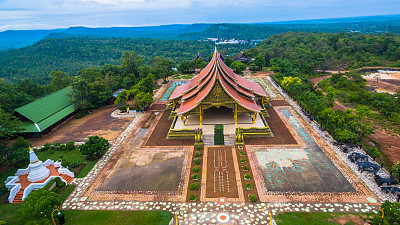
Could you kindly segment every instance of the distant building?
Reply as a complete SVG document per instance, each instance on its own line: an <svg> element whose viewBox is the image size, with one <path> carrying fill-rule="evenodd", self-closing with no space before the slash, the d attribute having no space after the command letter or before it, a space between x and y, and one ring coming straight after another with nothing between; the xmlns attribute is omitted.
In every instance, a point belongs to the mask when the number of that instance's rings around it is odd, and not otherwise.
<svg viewBox="0 0 400 225"><path fill-rule="evenodd" d="M75 112L75 107L70 101L70 97L69 95L72 91L72 87L68 87L63 89L16 109L13 114L23 122L22 127L25 129L22 133L28 136L35 137L41 137L43 133L47 133L51 131L51 129L55 127L64 121Z"/></svg>
<svg viewBox="0 0 400 225"><path fill-rule="evenodd" d="M232 59L235 61L240 60L241 62L246 64L252 60L251 58L246 56L242 50L238 55L238 56Z"/></svg>
<svg viewBox="0 0 400 225"><path fill-rule="evenodd" d="M192 61L196 61L197 59L202 58L204 62L207 62L208 64L209 60L208 59L204 57L203 57L199 52L193 60L192 58Z"/></svg>

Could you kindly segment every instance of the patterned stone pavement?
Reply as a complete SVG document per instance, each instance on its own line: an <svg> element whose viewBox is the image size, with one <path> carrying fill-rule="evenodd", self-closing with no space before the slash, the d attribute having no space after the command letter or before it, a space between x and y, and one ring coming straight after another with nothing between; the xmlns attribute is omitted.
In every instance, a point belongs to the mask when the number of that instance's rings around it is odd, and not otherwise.
<svg viewBox="0 0 400 225"><path fill-rule="evenodd" d="M90 196L95 188L93 181L98 178L101 173L104 173L104 168L111 159L116 160L114 154L118 151L120 145L128 140L139 131L141 125L148 115L148 113L136 113L131 123L123 133L117 139L112 142L112 146L93 168L85 178L75 178L72 183L78 186L63 204L61 209L86 210L159 210L168 211L176 215L181 225L182 224L269 224L269 211L272 216L285 211L312 212L376 212L377 208L380 204L372 204L367 201L348 203L331 202L329 203L318 203L326 200L318 201L318 198L313 200L315 203L303 202L308 198L300 195L296 198L285 198L279 195L271 195L274 197L266 199L268 202L257 203L229 202L225 204L220 204L214 201L206 202L181 202L181 199L171 199L168 201L145 201L149 199L145 194L141 199L132 198L125 198L127 195L120 196L116 193L108 194L102 194L102 197L97 199ZM171 82L159 89L155 95L156 101L160 99L160 96L170 84ZM228 219L224 222L219 221L217 217L218 213L225 213ZM279 88L272 85L270 91L274 91L278 100L283 96L277 92ZM190 169L191 163L187 161L186 172ZM370 190L358 180L358 185L363 186L366 190ZM139 147L147 137L144 137L142 141L138 141ZM170 146L165 149L174 149L177 147ZM188 176L184 178L187 185ZM188 150L193 152L193 146ZM268 80L264 78L265 84Z"/></svg>

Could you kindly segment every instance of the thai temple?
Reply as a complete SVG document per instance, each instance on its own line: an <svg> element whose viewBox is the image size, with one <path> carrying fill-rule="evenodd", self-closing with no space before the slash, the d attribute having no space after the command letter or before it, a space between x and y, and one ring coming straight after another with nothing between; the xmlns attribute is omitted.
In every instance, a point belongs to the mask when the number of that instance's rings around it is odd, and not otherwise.
<svg viewBox="0 0 400 225"><path fill-rule="evenodd" d="M73 180L74 174L66 168L62 167L60 162L55 162L49 159L44 162L44 163L40 160L38 158L34 151L35 150L30 149L29 153L29 157L30 165L25 169L20 169L16 172L15 176L11 176L7 178L5 187L10 190L10 194L8 198L10 203L21 203L29 194L32 190L36 190L44 187L53 179L60 177L61 181L62 181L68 184Z"/></svg>
<svg viewBox="0 0 400 225"><path fill-rule="evenodd" d="M237 144L243 142L243 136L261 136L272 137L273 135L264 117L269 116L266 107L268 107L270 98L263 88L258 83L252 82L237 74L225 64L221 58L222 55L215 49L214 54L208 65L198 75L182 85L176 87L171 94L169 98L169 107L171 110L170 118L174 119L167 138L188 138L195 137L194 130L201 133L205 136L210 135L214 135L215 125L223 128L223 134L226 140L232 139Z"/></svg>

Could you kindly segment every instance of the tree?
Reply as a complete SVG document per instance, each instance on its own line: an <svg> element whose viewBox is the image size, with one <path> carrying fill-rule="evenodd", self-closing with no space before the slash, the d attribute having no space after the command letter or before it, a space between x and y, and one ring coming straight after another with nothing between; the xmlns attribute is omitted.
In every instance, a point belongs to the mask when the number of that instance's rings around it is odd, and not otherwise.
<svg viewBox="0 0 400 225"><path fill-rule="evenodd" d="M381 206L381 210L376 214L375 213L372 217L368 217L368 220L372 222L373 225L391 225L400 224L400 217L399 213L400 207L400 203L398 202L391 202L386 200Z"/></svg>
<svg viewBox="0 0 400 225"><path fill-rule="evenodd" d="M228 57L226 57L224 61L224 62L229 68L231 65L234 61L232 58Z"/></svg>
<svg viewBox="0 0 400 225"><path fill-rule="evenodd" d="M110 99L112 95L112 91L106 86L102 80L96 80L92 82L88 82L85 78L79 77L72 83L72 101L75 105L76 108L85 111L92 108L96 108L100 106Z"/></svg>
<svg viewBox="0 0 400 225"><path fill-rule="evenodd" d="M399 180L400 180L400 162L397 162L396 164L392 166L392 170L395 177Z"/></svg>
<svg viewBox="0 0 400 225"><path fill-rule="evenodd" d="M254 60L256 67L257 65L260 71L264 65L265 67L266 61L264 55L261 53L259 53L255 58L255 60Z"/></svg>
<svg viewBox="0 0 400 225"><path fill-rule="evenodd" d="M174 65L173 61L169 59L160 56L156 56L151 60L151 64L150 69L151 73L155 75L155 78L163 78L164 81L167 81L169 76L173 75L174 72L173 72L172 68Z"/></svg>
<svg viewBox="0 0 400 225"><path fill-rule="evenodd" d="M89 136L87 141L83 144L78 146L79 150L88 160L92 160L99 159L110 147L110 143L105 139L101 137L97 136Z"/></svg>
<svg viewBox="0 0 400 225"><path fill-rule="evenodd" d="M328 87L327 92L327 96L326 96L329 102L329 106L332 107L334 106L335 97L337 93L337 91L332 87Z"/></svg>
<svg viewBox="0 0 400 225"><path fill-rule="evenodd" d="M0 106L0 138L6 138L12 136L17 132L21 131L23 130L19 127L23 124L16 117L12 116L8 113L4 112Z"/></svg>
<svg viewBox="0 0 400 225"><path fill-rule="evenodd" d="M47 190L41 189L33 191L28 195L28 196L23 202L21 206L20 210L24 216L28 217L32 217L35 219L46 218L50 218L51 214L54 209L60 205L60 201L59 203L58 198L59 195L53 192Z"/></svg>
<svg viewBox="0 0 400 225"><path fill-rule="evenodd" d="M290 77L283 77L283 81L282 81L281 85L285 87L289 87L294 84L301 84L302 80L300 78L296 77L288 76Z"/></svg>
<svg viewBox="0 0 400 225"><path fill-rule="evenodd" d="M194 69L194 63L191 61L187 60L183 60L179 65L177 69L183 73L188 73L193 71Z"/></svg>
<svg viewBox="0 0 400 225"><path fill-rule="evenodd" d="M240 60L237 60L231 64L231 68L235 70L235 71L239 73L240 72L241 72L247 68L247 65L241 62Z"/></svg>
<svg viewBox="0 0 400 225"><path fill-rule="evenodd" d="M202 69L207 66L207 65L206 61L205 63L202 57L199 57L195 62L195 68Z"/></svg>
<svg viewBox="0 0 400 225"><path fill-rule="evenodd" d="M134 101L135 106L139 109L142 109L148 106L153 102L153 98L152 93L143 93L143 92L136 95Z"/></svg>
<svg viewBox="0 0 400 225"><path fill-rule="evenodd" d="M138 77L139 73L139 67L142 66L144 60L134 51L130 52L124 52L122 56L122 67L125 68L125 69L128 74L132 74L136 77Z"/></svg>
<svg viewBox="0 0 400 225"><path fill-rule="evenodd" d="M61 71L51 71L50 74L51 78L52 76L51 83L51 90L54 92L62 89L70 85L73 79L72 78L72 77L67 76L66 73L60 70Z"/></svg>

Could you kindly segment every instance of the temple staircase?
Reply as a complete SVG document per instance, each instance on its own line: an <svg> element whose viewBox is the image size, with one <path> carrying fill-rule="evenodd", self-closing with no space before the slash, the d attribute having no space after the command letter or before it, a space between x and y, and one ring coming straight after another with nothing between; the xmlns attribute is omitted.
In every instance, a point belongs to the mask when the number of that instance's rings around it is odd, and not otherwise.
<svg viewBox="0 0 400 225"><path fill-rule="evenodd" d="M63 174L61 174L60 177L64 179L67 183L68 184L70 184L73 179L73 177Z"/></svg>
<svg viewBox="0 0 400 225"><path fill-rule="evenodd" d="M224 145L235 145L235 143L236 139L235 134L224 134Z"/></svg>
<svg viewBox="0 0 400 225"><path fill-rule="evenodd" d="M203 134L203 141L204 145L214 145L214 134Z"/></svg>
<svg viewBox="0 0 400 225"><path fill-rule="evenodd" d="M21 189L15 196L13 202L11 203L21 203L23 202L22 199L24 193L24 189Z"/></svg>

